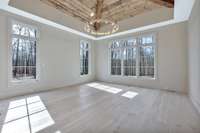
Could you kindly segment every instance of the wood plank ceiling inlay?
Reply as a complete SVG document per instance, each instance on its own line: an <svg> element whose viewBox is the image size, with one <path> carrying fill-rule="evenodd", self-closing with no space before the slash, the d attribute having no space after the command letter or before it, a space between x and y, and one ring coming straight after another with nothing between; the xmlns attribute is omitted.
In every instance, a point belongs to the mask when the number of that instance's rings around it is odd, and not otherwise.
<svg viewBox="0 0 200 133"><path fill-rule="evenodd" d="M95 18L98 19L108 19L116 22L130 18L143 13L146 12L162 7L173 8L174 6L174 0L39 0L41 1L48 5L57 9L65 14L76 18L83 22L89 22L91 19L91 13L95 13ZM97 31L99 29L100 25L101 24L95 24L94 27Z"/></svg>

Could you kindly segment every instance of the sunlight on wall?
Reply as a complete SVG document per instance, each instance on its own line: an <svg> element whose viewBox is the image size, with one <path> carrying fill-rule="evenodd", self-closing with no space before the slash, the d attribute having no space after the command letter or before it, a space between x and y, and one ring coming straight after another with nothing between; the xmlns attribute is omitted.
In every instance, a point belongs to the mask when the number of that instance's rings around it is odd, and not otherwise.
<svg viewBox="0 0 200 133"><path fill-rule="evenodd" d="M52 119L45 106L41 100L39 96L33 96L35 97L31 97L23 99L13 101L9 103L9 107L8 110L4 123L1 133L35 133L52 125L55 123L53 119Z"/></svg>
<svg viewBox="0 0 200 133"><path fill-rule="evenodd" d="M122 89L117 88L109 86L104 85L97 83L91 83L87 84L87 86L95 88L99 90L105 91L111 93L116 94L122 91Z"/></svg>
<svg viewBox="0 0 200 133"><path fill-rule="evenodd" d="M132 99L139 94L136 92L129 91L121 95L122 96L127 98Z"/></svg>

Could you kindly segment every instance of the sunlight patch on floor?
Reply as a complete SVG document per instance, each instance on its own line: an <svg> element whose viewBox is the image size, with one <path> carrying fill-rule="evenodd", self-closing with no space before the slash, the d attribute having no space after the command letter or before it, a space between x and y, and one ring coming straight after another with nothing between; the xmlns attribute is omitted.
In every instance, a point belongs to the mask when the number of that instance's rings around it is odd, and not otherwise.
<svg viewBox="0 0 200 133"><path fill-rule="evenodd" d="M9 103L9 109L10 109L21 106L25 105L26 103L25 99L19 99L21 100L16 100Z"/></svg>
<svg viewBox="0 0 200 133"><path fill-rule="evenodd" d="M138 93L136 92L131 91L127 91L127 92L121 95L122 96L127 98L132 99L138 95Z"/></svg>
<svg viewBox="0 0 200 133"><path fill-rule="evenodd" d="M90 83L88 84L87 85L87 86L100 90L115 94L116 94L122 91L122 89L117 88L109 86L103 85L104 84L94 83Z"/></svg>
<svg viewBox="0 0 200 133"><path fill-rule="evenodd" d="M5 123L3 126L3 128L1 133L30 133L29 122L28 117L25 117L17 120L11 121L13 122Z"/></svg>
<svg viewBox="0 0 200 133"><path fill-rule="evenodd" d="M54 124L54 122L51 117L47 110L31 115L30 118L31 128L33 133L35 133L43 129L44 129L49 126Z"/></svg>
<svg viewBox="0 0 200 133"><path fill-rule="evenodd" d="M61 131L57 131L54 133L61 133Z"/></svg>
<svg viewBox="0 0 200 133"><path fill-rule="evenodd" d="M55 123L53 119L51 117L43 102L41 100L39 96L33 96L35 97L31 97L23 99L13 101L9 103L9 107L7 113L4 123L1 133L35 133L52 125Z"/></svg>

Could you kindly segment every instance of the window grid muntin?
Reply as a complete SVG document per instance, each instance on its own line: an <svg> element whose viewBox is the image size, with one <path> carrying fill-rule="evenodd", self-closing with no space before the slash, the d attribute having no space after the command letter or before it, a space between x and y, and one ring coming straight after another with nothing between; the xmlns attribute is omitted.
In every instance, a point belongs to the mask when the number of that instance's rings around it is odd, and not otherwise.
<svg viewBox="0 0 200 133"><path fill-rule="evenodd" d="M111 54L111 73L114 75L121 75L121 71L122 67L121 69L122 62L120 58L121 58L121 50L118 48L114 49L112 49ZM113 67L115 70L115 71L112 69ZM115 53L115 58L114 56Z"/></svg>
<svg viewBox="0 0 200 133"><path fill-rule="evenodd" d="M128 39L130 40L125 40L123 43L122 49L123 55L122 54L123 66L123 76L137 76L136 70L137 64L137 46L136 39ZM131 53L132 57L129 57L130 52L131 50ZM134 42L131 46L130 43L132 41ZM129 63L130 59L132 61L131 64L129 64L130 62ZM135 59L135 60L133 59L134 57ZM128 71L130 72L129 74ZM129 68L129 70L127 69Z"/></svg>
<svg viewBox="0 0 200 133"><path fill-rule="evenodd" d="M139 76L142 77L149 77L154 78L155 76L155 45L146 45L142 46L140 45L138 49L139 53L138 52L139 56L139 59L138 57L139 63ZM142 54L142 48L144 51L144 49L146 50L148 48L152 49L148 52L152 52L148 55L145 55L144 53L148 53L143 51L143 54L144 55L140 55ZM143 62L141 61L142 59L143 61Z"/></svg>
<svg viewBox="0 0 200 133"><path fill-rule="evenodd" d="M130 48L136 48L136 76L126 75L124 73L124 66L123 62L124 58L122 55L121 62L122 60L121 67L121 75L117 75L118 76L134 77L138 78L142 77L146 77L155 78L156 76L156 40L155 35L146 35L144 36L140 36L135 38L131 38L122 40L119 40L118 42L120 42L120 46L116 48L113 48L112 45L114 43L111 43L110 49L110 53L113 49L120 49L122 52L120 53L123 53L124 50ZM153 63L154 65L150 67L153 67L153 76L140 76L140 50L139 52L140 47L153 47L154 51L153 49L153 54L154 58ZM127 41L129 41L130 40L136 40L136 44L131 46L125 46L123 43ZM152 37L152 42L150 43L142 43L142 38L146 38L147 37ZM111 69L110 68L110 73L112 76L116 76L116 75L112 75L111 71L113 70ZM115 41L112 42L116 42L117 42L117 41L116 39Z"/></svg>
<svg viewBox="0 0 200 133"><path fill-rule="evenodd" d="M80 44L80 75L88 75L89 73L89 58L90 58L89 56L90 52L89 54L89 49L90 45L89 47L89 42L85 41L81 41Z"/></svg>
<svg viewBox="0 0 200 133"><path fill-rule="evenodd" d="M12 24L11 37L12 55L12 79L15 80L20 81L25 80L36 79L38 75L37 74L37 51L36 47L37 47L38 36L38 32L37 28L29 25L24 24L19 22L13 21ZM21 46L23 48L22 44L23 46L24 44L26 51L27 49L28 42L30 47L32 44L33 46L31 50L35 49L34 50L34 52L31 52L31 55L35 57L31 58L33 59L35 63L31 65L27 65L23 64L23 63L27 61L27 57L30 56L30 52L25 54L25 59L26 60L22 59L23 61L22 65L16 64L18 65L14 65L13 59L14 55L13 46L14 45L13 42L14 39L18 40L18 48L20 44L20 43L19 43L21 39ZM13 26L16 25L21 26L21 28L25 28L34 30L34 37L29 36L21 35L22 33L19 32L17 35L17 33L13 33ZM18 73L18 76L16 76L17 72L20 72L21 70L19 69L22 69L22 71L21 73ZM21 51L22 56L24 56L24 51ZM29 71L33 71L33 73L26 73ZM20 61L21 60L19 58L19 63ZM17 56L16 54L15 56Z"/></svg>

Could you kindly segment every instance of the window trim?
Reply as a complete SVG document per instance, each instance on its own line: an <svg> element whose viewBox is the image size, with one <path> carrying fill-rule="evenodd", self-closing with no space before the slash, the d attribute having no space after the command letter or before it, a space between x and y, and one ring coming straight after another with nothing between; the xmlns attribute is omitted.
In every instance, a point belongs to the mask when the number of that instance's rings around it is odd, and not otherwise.
<svg viewBox="0 0 200 133"><path fill-rule="evenodd" d="M91 44L89 40L80 40L79 45L79 73L80 77L84 77L92 75L91 74ZM88 59L88 74L85 74L81 75L81 65L80 58L81 60L80 51L81 50L80 45L83 41L84 42L88 43L88 54L89 52Z"/></svg>
<svg viewBox="0 0 200 133"><path fill-rule="evenodd" d="M157 65L158 51L158 47L157 43L158 43L157 33L153 32L154 33L149 33L137 35L132 37L128 37L120 39L110 40L108 47L108 51L109 55L108 60L108 66L109 76L115 78L128 78L142 80L157 80L158 78L157 71L157 67L158 63ZM114 41L125 41L133 39L136 39L138 42L139 38L145 37L149 37L147 36L153 36L154 38L153 43L155 51L154 56L154 77L150 78L152 77L144 76L139 76L139 56L138 58L139 54L139 48L137 47L139 47L138 43L135 47L137 48L136 67L136 76L128 76L124 75L123 70L123 65L122 63L121 71L121 75L112 75L111 72L111 46ZM123 64L123 60L121 60L122 62Z"/></svg>
<svg viewBox="0 0 200 133"><path fill-rule="evenodd" d="M37 83L40 79L40 68L39 61L40 63L39 56L39 41L40 31L39 33L38 27L34 26L33 25L26 22L20 21L13 19L9 18L8 21L8 29L7 27L8 31L8 86L10 86L10 87L14 85L24 85L28 84ZM21 80L17 80L13 79L12 72L13 68L12 63L12 40L13 36L19 37L17 36L19 35L13 34L12 33L12 27L14 23L15 23L28 27L33 28L37 31L36 38L33 40L36 41L36 77L35 79L31 79L25 78ZM24 38L27 39L26 37L20 36L20 38Z"/></svg>

